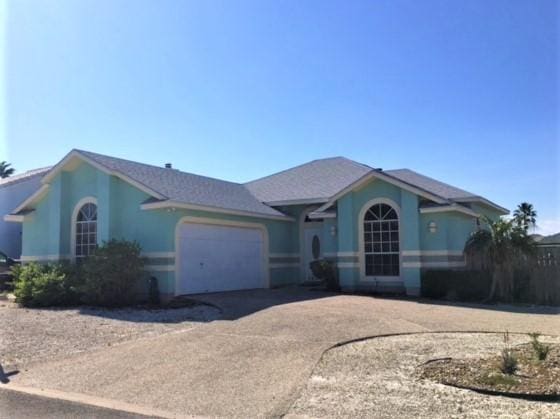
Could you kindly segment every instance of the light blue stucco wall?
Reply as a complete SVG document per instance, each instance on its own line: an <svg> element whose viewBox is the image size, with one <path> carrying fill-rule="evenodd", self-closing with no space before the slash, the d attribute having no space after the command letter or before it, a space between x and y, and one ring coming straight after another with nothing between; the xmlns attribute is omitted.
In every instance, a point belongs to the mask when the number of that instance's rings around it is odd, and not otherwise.
<svg viewBox="0 0 560 419"><path fill-rule="evenodd" d="M141 203L148 199L149 195L120 179L100 171L85 163L81 164L70 172L62 172L52 180L48 192L36 206L32 215L26 217L23 226L23 255L33 258L51 260L56 254L65 259L71 255L71 220L74 209L81 199L91 196L97 200L98 210L98 243L114 238L138 241L144 252L175 252L175 229L181 218L186 216L263 224L269 234L269 253L295 253L299 251L297 223L270 219L178 209L172 211L164 209L154 210L144 210L140 208ZM271 287L298 281L298 275L293 274L300 269L288 266L270 269ZM156 270L150 273L159 278L161 292L166 293L173 293L175 280L174 272ZM152 265L154 261L148 260L148 264ZM168 264L175 263L171 259Z"/></svg>
<svg viewBox="0 0 560 419"><path fill-rule="evenodd" d="M361 210L373 199L387 199L395 203L400 214L401 250L418 250L420 246L418 208L418 196L381 180L373 180L366 185L341 197L337 202L338 214L338 251L344 253L352 253L357 255L362 252L359 245L359 227L363 220L359 218ZM404 286L409 293L417 293L420 285L420 268L407 268L401 267L401 283L384 283L367 280L360 277L360 271L358 261L353 265L344 264L344 268L339 269L339 276L343 287L350 289L393 289ZM355 261L359 260L355 257Z"/></svg>
<svg viewBox="0 0 560 419"><path fill-rule="evenodd" d="M100 171L85 163L81 163L71 171L63 171L52 180L48 193L38 202L33 213L25 218L23 225L23 255L39 258L56 256L67 257L71 254L71 215L79 201L85 197L95 197L98 204L98 243L112 238L138 241L144 252L175 252L175 231L180 218L188 216L263 224L268 233L270 258L270 283L272 287L296 283L302 278L303 267L300 255L302 235L300 224L303 212L318 207L305 205L289 206L278 208L293 218L294 222L180 209L141 210L140 205L151 196L120 179ZM337 218L324 220L322 227L322 254L336 255L341 285L348 290L379 289L380 284L360 278L359 259L360 250L359 241L360 211L372 199L381 198L393 200L400 213L401 252L414 252L462 251L467 238L476 227L473 218L456 212L425 214L419 214L419 196L381 180L374 180L356 190L347 193L336 202ZM428 260L418 256L410 257L403 254L401 258L401 276L398 284L381 284L386 287L401 288L412 294L417 293L420 285L420 264ZM162 293L174 293L175 272L171 270L155 269L149 273L159 278ZM151 267L160 264L174 265L174 258L152 258L147 262ZM472 209L494 218L500 214L484 206L473 204ZM437 233L430 233L427 228L430 221L436 221Z"/></svg>

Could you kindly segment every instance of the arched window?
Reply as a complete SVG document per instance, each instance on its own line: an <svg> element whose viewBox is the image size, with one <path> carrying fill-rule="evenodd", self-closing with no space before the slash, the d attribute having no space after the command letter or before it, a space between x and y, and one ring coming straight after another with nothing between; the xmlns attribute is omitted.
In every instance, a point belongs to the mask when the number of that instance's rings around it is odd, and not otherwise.
<svg viewBox="0 0 560 419"><path fill-rule="evenodd" d="M370 207L366 212L364 218L364 238L365 272L366 276L399 276L400 272L399 253L399 222L397 212L389 205L382 203L378 203Z"/></svg>
<svg viewBox="0 0 560 419"><path fill-rule="evenodd" d="M82 258L91 254L97 245L97 205L89 201L80 208L76 217L75 242L75 258Z"/></svg>

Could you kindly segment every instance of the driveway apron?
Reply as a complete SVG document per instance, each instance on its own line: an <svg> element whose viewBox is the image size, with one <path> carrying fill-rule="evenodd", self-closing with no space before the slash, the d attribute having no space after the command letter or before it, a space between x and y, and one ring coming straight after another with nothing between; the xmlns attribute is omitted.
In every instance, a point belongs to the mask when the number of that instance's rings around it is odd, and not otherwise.
<svg viewBox="0 0 560 419"><path fill-rule="evenodd" d="M542 333L560 333L560 318L555 310L543 314L490 310L483 308L426 304L412 301L341 295L295 290L261 290L208 295L201 298L223 308L225 320L204 324L189 330L130 342L105 349L73 356L63 360L31 365L14 378L13 382L20 385L81 393L169 411L182 415L200 415L238 417L279 416L285 413L304 385L323 352L341 341L383 334L454 330L504 330L525 332L538 330Z"/></svg>

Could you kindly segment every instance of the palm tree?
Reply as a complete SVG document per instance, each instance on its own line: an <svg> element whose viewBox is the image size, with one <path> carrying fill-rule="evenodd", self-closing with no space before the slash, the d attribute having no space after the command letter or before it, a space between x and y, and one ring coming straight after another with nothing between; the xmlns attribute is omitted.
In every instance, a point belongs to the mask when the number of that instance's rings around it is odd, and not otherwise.
<svg viewBox="0 0 560 419"><path fill-rule="evenodd" d="M536 227L536 221L537 213L534 209L532 204L525 202L522 203L520 203L514 212L514 217L515 223L526 231L528 231L529 227Z"/></svg>
<svg viewBox="0 0 560 419"><path fill-rule="evenodd" d="M488 228L481 229L471 234L465 245L465 252L468 258L478 255L484 258L491 273L492 279L491 287L487 301L497 298L507 301L512 300L514 283L513 277L515 268L535 252L535 246L533 240L527 235L527 231L513 220L505 220L501 219L496 221L485 219Z"/></svg>
<svg viewBox="0 0 560 419"><path fill-rule="evenodd" d="M15 169L10 167L12 165L5 161L1 161L0 164L0 178L6 178L12 175L15 171Z"/></svg>

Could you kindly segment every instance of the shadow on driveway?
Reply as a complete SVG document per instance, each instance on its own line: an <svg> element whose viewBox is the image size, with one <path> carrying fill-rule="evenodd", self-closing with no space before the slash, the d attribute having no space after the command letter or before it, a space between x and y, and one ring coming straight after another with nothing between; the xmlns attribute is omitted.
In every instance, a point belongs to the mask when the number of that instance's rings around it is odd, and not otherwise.
<svg viewBox="0 0 560 419"><path fill-rule="evenodd" d="M185 322L206 323L218 320L236 320L273 307L294 303L329 298L342 295L376 299L381 301L410 302L428 306L452 307L524 314L537 314L556 315L560 314L560 307L528 305L500 304L486 304L417 298L400 295L394 295L363 293L338 293L298 286L273 289L264 289L244 290L181 296L176 298L188 303L186 307L178 308L140 306L127 308L113 309L86 307L78 308L81 314L131 322L162 323L180 323Z"/></svg>
<svg viewBox="0 0 560 419"><path fill-rule="evenodd" d="M556 315L560 314L560 307L556 306L545 306L522 304L507 304L499 303L491 304L471 303L465 302L447 301L428 299L419 299L416 301L420 304L424 304L442 306L449 306L475 309L480 310L485 310L525 314L537 314Z"/></svg>
<svg viewBox="0 0 560 419"><path fill-rule="evenodd" d="M531 305L497 304L484 304L467 302L447 301L410 297L399 295L395 295L364 293L337 293L316 289L310 289L303 287L288 287L277 289L259 289L192 295L192 298L217 306L222 310L222 320L235 320L275 306L305 301L334 297L338 295L355 296L387 301L411 302L423 305L444 306L525 314L540 314L555 315L560 314L560 307Z"/></svg>
<svg viewBox="0 0 560 419"><path fill-rule="evenodd" d="M303 287L287 287L276 289L262 289L235 291L224 292L193 295L191 297L198 300L212 305L218 307L222 310L222 320L235 320L275 306L332 297L341 294L316 289L314 290Z"/></svg>

